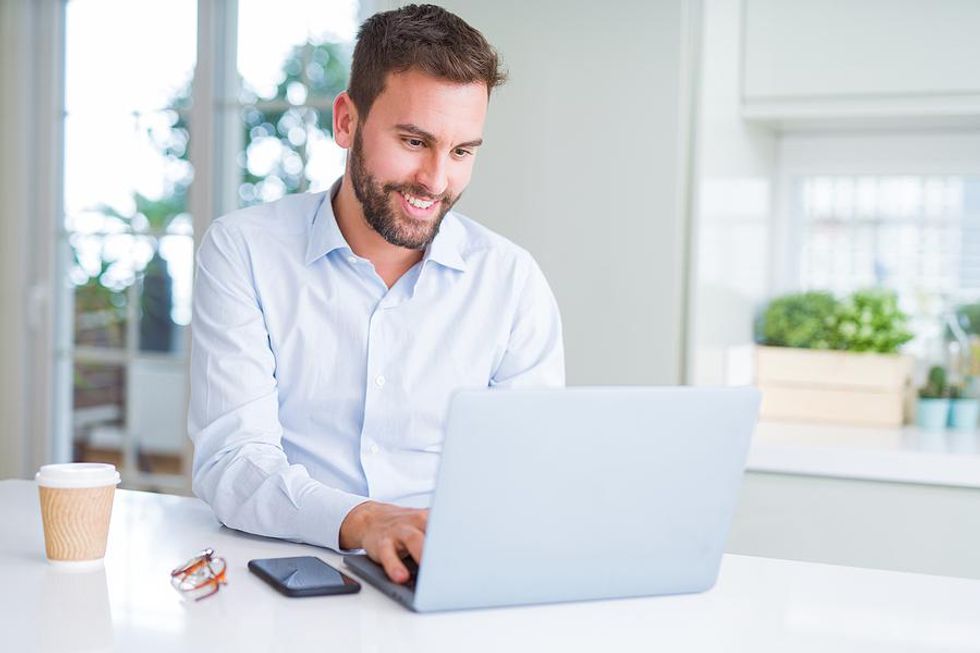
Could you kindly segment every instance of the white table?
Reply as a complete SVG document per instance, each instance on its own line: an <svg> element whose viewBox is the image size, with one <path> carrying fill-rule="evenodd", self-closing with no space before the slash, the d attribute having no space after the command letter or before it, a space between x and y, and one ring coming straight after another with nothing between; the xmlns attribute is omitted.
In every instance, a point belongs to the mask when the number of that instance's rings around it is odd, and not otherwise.
<svg viewBox="0 0 980 653"><path fill-rule="evenodd" d="M0 492L0 651L180 651L279 651L462 652L543 651L737 651L820 652L980 651L980 581L726 555L717 587L704 594L419 615L406 610L366 584L358 595L286 599L248 572L245 564L251 558L312 554L342 568L338 555L327 550L246 535L220 527L205 504L195 499L126 491L116 493L105 571L77 573L58 571L45 564L36 487L29 481L1 481ZM185 603L169 583L169 570L205 546L211 546L229 562L229 584L216 595L198 603Z"/></svg>

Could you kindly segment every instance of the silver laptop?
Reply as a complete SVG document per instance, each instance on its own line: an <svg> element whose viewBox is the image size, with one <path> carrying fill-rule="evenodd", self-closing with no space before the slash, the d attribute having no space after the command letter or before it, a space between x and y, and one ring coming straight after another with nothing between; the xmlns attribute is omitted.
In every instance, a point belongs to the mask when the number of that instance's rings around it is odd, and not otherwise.
<svg viewBox="0 0 980 653"><path fill-rule="evenodd" d="M423 560L409 584L390 583L381 567L364 556L346 556L344 561L357 575L413 610L421 612L499 606L698 592L714 586L732 518L761 398L755 388L585 387L562 389L460 391L451 401L444 444L425 540Z"/></svg>

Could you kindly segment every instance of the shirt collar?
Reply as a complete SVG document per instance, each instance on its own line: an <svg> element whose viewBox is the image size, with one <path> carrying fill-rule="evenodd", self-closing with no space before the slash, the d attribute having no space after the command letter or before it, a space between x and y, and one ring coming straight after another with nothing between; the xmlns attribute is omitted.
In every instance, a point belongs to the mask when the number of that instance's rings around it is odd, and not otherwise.
<svg viewBox="0 0 980 653"><path fill-rule="evenodd" d="M340 188L342 176L331 187L324 195L311 227L305 259L307 265L337 249L352 251L340 230L333 211L332 202ZM427 248L423 261L430 260L441 265L464 272L467 267L462 255L465 237L465 229L451 210L442 221L439 232Z"/></svg>
<svg viewBox="0 0 980 653"><path fill-rule="evenodd" d="M424 260L430 260L447 267L461 271L465 271L467 267L462 254L464 249L465 233L463 226L453 211L449 211L442 221L439 231L427 249Z"/></svg>
<svg viewBox="0 0 980 653"><path fill-rule="evenodd" d="M339 190L342 178L339 178L323 196L322 201L314 217L314 221L311 227L305 259L307 265L337 249L350 249L338 226L332 207L332 201Z"/></svg>

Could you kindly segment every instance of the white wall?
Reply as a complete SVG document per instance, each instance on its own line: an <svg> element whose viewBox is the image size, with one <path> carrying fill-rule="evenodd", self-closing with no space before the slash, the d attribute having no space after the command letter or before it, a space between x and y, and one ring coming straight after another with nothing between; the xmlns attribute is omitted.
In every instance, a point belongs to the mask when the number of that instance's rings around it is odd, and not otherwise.
<svg viewBox="0 0 980 653"><path fill-rule="evenodd" d="M741 117L740 67L742 3L738 0L704 0L702 16L701 82L698 109L695 172L696 197L693 209L693 250L690 316L691 335L688 380L695 384L717 385L725 381L727 347L752 343L752 325L757 305L768 295L770 280L770 249L778 138L773 130L745 122Z"/></svg>
<svg viewBox="0 0 980 653"><path fill-rule="evenodd" d="M51 350L53 341L50 298L53 278L54 216L59 215L61 188L56 164L61 154L58 137L61 119L61 37L63 4L58 0L8 0L0 3L0 123L5 127L0 138L0 478L31 475L33 470L47 459L51 418Z"/></svg>
<svg viewBox="0 0 980 653"><path fill-rule="evenodd" d="M556 293L563 315L569 384L657 384L678 382L682 376L687 183L686 170L689 63L687 2L631 0L610 5L587 0L539 2L451 0L442 4L475 26L500 50L511 79L492 99L484 140L472 183L460 204L460 210L521 244L535 255Z"/></svg>
<svg viewBox="0 0 980 653"><path fill-rule="evenodd" d="M28 130L15 127L29 119L28 71L25 66L0 63L0 124L5 125L0 148L0 265L0 384L0 478L21 475L26 453L26 412L24 383L27 373L27 362L24 354L27 342L27 328L25 316L28 260L27 233L23 223L29 214L28 197L20 190L28 186L27 171L18 160L18 155L28 150ZM0 62L18 61L18 56L26 47L29 31L24 28L30 18L21 3L1 2L0 7Z"/></svg>

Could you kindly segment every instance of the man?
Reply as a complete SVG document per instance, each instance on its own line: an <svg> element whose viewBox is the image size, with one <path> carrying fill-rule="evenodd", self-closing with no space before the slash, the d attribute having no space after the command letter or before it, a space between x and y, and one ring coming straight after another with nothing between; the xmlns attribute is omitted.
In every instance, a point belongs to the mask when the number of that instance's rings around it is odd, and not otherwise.
<svg viewBox="0 0 980 653"><path fill-rule="evenodd" d="M345 550L364 549L397 582L407 581L406 554L420 562L430 499L442 445L443 425L452 391L462 387L563 385L564 369L560 319L556 301L529 253L450 209L469 182L483 130L491 90L503 81L495 51L477 30L438 6L412 6L375 15L362 24L353 56L350 87L333 102L333 130L337 144L349 150L345 174L327 193L290 196L274 203L240 210L216 220L201 241L195 281L189 431L194 443L193 487L228 527Z"/></svg>

